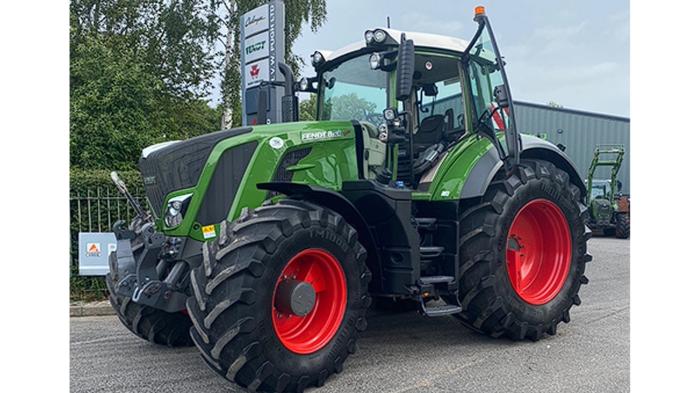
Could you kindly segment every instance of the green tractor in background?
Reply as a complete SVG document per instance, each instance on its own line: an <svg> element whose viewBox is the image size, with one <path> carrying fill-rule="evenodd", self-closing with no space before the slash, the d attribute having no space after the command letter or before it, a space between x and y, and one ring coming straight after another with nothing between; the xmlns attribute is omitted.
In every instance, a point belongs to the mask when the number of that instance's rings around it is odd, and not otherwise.
<svg viewBox="0 0 700 393"><path fill-rule="evenodd" d="M588 171L587 182L587 192L586 197L589 215L587 225L593 230L594 234L609 236L614 235L618 238L628 239L630 235L630 217L629 210L621 208L620 200L622 184L617 178L625 153L623 145L597 145L594 151L592 161ZM597 169L603 167L610 167L610 179L595 179L594 176Z"/></svg>
<svg viewBox="0 0 700 393"><path fill-rule="evenodd" d="M285 78L284 123L236 128L181 141L168 142L145 148L139 163L150 209L141 208L115 172L112 179L140 214L130 223L116 223L117 250L111 254L107 281L112 304L124 326L146 341L170 346L195 345L206 363L216 374L251 391L290 392L324 384L327 378L341 371L348 355L356 352L359 334L367 328L366 312L374 298L411 303L426 317L452 316L469 328L489 336L535 341L556 333L561 322L569 323L571 307L581 304L579 289L588 282L583 270L592 258L586 251L591 232L586 226L585 186L569 158L552 143L518 133L503 62L483 7L476 7L477 32L471 40L379 28L366 31L362 41L332 52L314 52L315 76L295 82L287 66L279 64ZM297 91L317 93L317 121L298 122Z"/></svg>

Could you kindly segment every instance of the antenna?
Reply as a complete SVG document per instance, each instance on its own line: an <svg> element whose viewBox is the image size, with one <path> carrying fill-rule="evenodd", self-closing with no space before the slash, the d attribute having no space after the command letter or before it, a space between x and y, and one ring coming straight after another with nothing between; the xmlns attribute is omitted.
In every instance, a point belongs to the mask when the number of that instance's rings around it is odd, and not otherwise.
<svg viewBox="0 0 700 393"><path fill-rule="evenodd" d="M387 28L391 28L390 22L390 18L388 15L387 17Z"/></svg>

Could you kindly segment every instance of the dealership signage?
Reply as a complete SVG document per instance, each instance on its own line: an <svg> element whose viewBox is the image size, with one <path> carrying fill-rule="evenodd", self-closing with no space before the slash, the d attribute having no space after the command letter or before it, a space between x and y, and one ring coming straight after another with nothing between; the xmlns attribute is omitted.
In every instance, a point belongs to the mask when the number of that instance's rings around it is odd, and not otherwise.
<svg viewBox="0 0 700 393"><path fill-rule="evenodd" d="M281 117L280 101L284 91L282 87L272 85L278 78L280 72L276 64L284 58L284 3L280 0L275 0L252 10L243 15L240 20L241 36L241 67L243 90L243 121L245 125L255 124L258 118L258 112L263 109L266 113L266 122L271 123L279 121ZM259 100L260 95L262 90L267 100ZM266 101L263 107L259 109L259 103Z"/></svg>

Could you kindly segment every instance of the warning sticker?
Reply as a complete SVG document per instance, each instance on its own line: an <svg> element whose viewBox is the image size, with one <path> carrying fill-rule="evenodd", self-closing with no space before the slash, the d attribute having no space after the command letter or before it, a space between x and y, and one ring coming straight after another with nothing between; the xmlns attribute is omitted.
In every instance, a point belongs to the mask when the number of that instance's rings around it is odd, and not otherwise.
<svg viewBox="0 0 700 393"><path fill-rule="evenodd" d="M101 254L101 248L100 243L88 243L87 246L87 256L92 257L99 257Z"/></svg>
<svg viewBox="0 0 700 393"><path fill-rule="evenodd" d="M210 225L208 226L203 226L202 229L202 233L204 238L206 239L210 239L216 237L216 232L215 227L214 225Z"/></svg>

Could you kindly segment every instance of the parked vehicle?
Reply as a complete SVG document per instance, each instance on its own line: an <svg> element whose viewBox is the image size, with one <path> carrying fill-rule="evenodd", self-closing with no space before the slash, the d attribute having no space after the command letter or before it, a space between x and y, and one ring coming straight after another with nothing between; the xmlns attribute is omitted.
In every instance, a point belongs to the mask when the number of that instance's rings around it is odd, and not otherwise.
<svg viewBox="0 0 700 393"><path fill-rule="evenodd" d="M569 323L572 305L580 305L579 288L589 280L583 275L587 261L586 186L565 154L550 142L518 133L504 63L483 7L476 7L478 29L471 40L379 28L365 31L363 41L332 52L315 52L312 61L317 75L292 83L288 66L279 65L286 78L285 123L233 129L145 148L139 164L152 214L148 214L131 198L140 215L131 223L116 224L117 250L110 258L111 271L107 278L113 304L125 326L144 339L160 344L177 345L195 344L207 364L219 375L251 391L287 392L323 385L330 375L341 372L347 356L357 351L357 339L368 323L365 314L373 298L413 301L426 317L453 316L469 328L493 337L536 340L556 333L560 322ZM318 121L297 122L295 91L313 92L318 98ZM128 196L126 188L115 173L117 187Z"/></svg>
<svg viewBox="0 0 700 393"><path fill-rule="evenodd" d="M616 178L624 157L624 145L600 145L595 148L591 164L589 168L587 179L587 194L588 216L587 225L593 230L594 234L609 236L613 235L619 238L627 239L630 235L630 223L629 198L621 196L622 183ZM610 177L605 179L594 179L596 170L602 167L610 167Z"/></svg>

